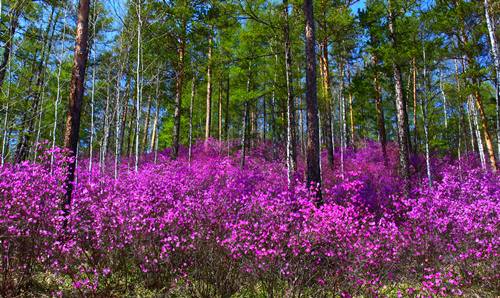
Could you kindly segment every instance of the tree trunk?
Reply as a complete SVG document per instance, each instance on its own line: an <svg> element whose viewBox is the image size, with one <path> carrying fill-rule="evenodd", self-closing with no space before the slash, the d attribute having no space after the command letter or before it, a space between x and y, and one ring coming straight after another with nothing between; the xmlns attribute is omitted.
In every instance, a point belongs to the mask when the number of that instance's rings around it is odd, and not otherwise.
<svg viewBox="0 0 500 298"><path fill-rule="evenodd" d="M304 0L305 25L306 37L305 43L306 51L306 96L308 113L307 114L308 145L307 152L307 185L308 187L312 185L319 188L316 194L318 200L318 205L322 204L321 180L320 161L319 129L318 108L317 96L316 75L315 30L314 25L313 4L313 0Z"/></svg>
<svg viewBox="0 0 500 298"><path fill-rule="evenodd" d="M130 116L128 125L129 129L127 145L127 149L126 156L130 157L131 156L131 152L130 150L132 143L133 138L132 138L135 132L134 128L133 127L133 119L135 115L136 110L136 106L134 105L133 105L131 114Z"/></svg>
<svg viewBox="0 0 500 298"><path fill-rule="evenodd" d="M156 96L155 119L154 124L153 131L153 135L151 141L151 151L155 150L154 151L155 153L154 162L155 166L157 163L158 149L159 131L158 133L159 120L160 100L159 85L160 75L160 71L159 69L157 73L156 92L155 94ZM155 148L152 146L156 146Z"/></svg>
<svg viewBox="0 0 500 298"><path fill-rule="evenodd" d="M212 24L210 28L209 47L208 59L207 76L207 89L206 112L205 135L205 142L207 142L210 137L211 120L211 116L212 110L211 112L212 98L212 85L211 81L212 77L211 64L212 56L213 30L213 26Z"/></svg>
<svg viewBox="0 0 500 298"><path fill-rule="evenodd" d="M227 76L226 91L226 107L224 123L225 128L224 131L227 139L229 142L229 135L228 131L229 127L229 103L230 85L230 78L229 71Z"/></svg>
<svg viewBox="0 0 500 298"><path fill-rule="evenodd" d="M250 100L246 99L244 105L243 127L242 128L242 139L241 160L241 165L240 167L242 171L244 168L245 160L245 156L247 133L247 120L249 112L249 101ZM248 95L250 91L251 71L251 65L249 61L248 77L247 80L247 85L246 92Z"/></svg>
<svg viewBox="0 0 500 298"><path fill-rule="evenodd" d="M426 60L425 43L424 41L422 46L423 50L423 67L424 83L423 96L421 108L424 119L425 144L426 150L426 160L427 172L429 187L431 188L433 187L432 180L432 176L430 158L429 134L429 127L427 115L427 75Z"/></svg>
<svg viewBox="0 0 500 298"><path fill-rule="evenodd" d="M150 97L149 95L148 100L147 112L144 127L144 132L142 142L142 150L145 151L146 151L147 146L147 142L149 131L149 127L151 108L151 95Z"/></svg>
<svg viewBox="0 0 500 298"><path fill-rule="evenodd" d="M66 193L62 203L62 209L64 218L63 223L64 230L67 225L73 187L73 183L75 176L75 165L77 152L77 148L79 137L80 121L84 89L85 69L87 58L88 21L89 17L89 10L90 0L80 0L79 4L78 21L76 36L75 50L72 75L70 97L64 144L64 149L68 150L66 153L67 158L75 158L72 160L64 162L68 167L67 177L65 182Z"/></svg>
<svg viewBox="0 0 500 298"><path fill-rule="evenodd" d="M475 132L477 143L478 150L482 168L485 169L486 167L486 160L484 154L484 147L483 145L481 133L479 125L478 113L476 107L474 103L471 99L471 96L469 96L468 104L469 106L474 124L473 127L475 128ZM472 126L471 129L473 129Z"/></svg>
<svg viewBox="0 0 500 298"><path fill-rule="evenodd" d="M219 143L223 142L222 141L222 99L223 101L222 94L222 86L223 88L222 73L219 80L219 90L218 109L218 135Z"/></svg>
<svg viewBox="0 0 500 298"><path fill-rule="evenodd" d="M136 129L135 127L136 134L135 139L136 137L135 160L135 171L138 172L139 156L139 150L140 128L140 122L141 110L140 106L142 101L142 97L141 90L142 92L141 79L140 73L142 60L141 59L141 29L142 25L141 14L141 1L139 1L138 12L138 26L137 49L137 57L136 80L137 91L136 100Z"/></svg>
<svg viewBox="0 0 500 298"><path fill-rule="evenodd" d="M185 41L183 36L180 41L179 48L179 57L177 74L176 91L175 105L174 116L174 122L172 142L172 149L171 156L172 160L176 160L178 156L179 150L179 142L180 128L182 96L182 92L184 69L184 63L185 45Z"/></svg>
<svg viewBox="0 0 500 298"><path fill-rule="evenodd" d="M413 90L414 108L413 106L414 113L413 117L414 131L414 148L413 153L417 155L417 135L418 131L417 118L417 93L416 78L417 74L416 63L416 59L417 58L413 57Z"/></svg>
<svg viewBox="0 0 500 298"><path fill-rule="evenodd" d="M197 73L193 73L192 82L191 99L190 103L189 118L189 125L188 144L189 149L188 158L188 162L190 163L192 155L192 132L193 128L192 124L193 116L193 109L195 92L196 74Z"/></svg>
<svg viewBox="0 0 500 298"><path fill-rule="evenodd" d="M327 151L328 161L328 166L333 169L334 163L334 157L333 142L331 126L332 126L331 115L331 94L329 77L329 68L328 49L328 45L326 37L322 44L322 51L323 83L324 87L325 99L326 110L324 119L325 123L325 129L326 139L325 137Z"/></svg>
<svg viewBox="0 0 500 298"><path fill-rule="evenodd" d="M351 131L350 129L351 137L350 139L351 143L349 144L354 145L354 126L353 107L353 99L352 94L350 89L351 85L351 79L350 68L349 59L346 59L347 69L348 84L349 92L349 99L350 117L350 121L351 121L350 125Z"/></svg>
<svg viewBox="0 0 500 298"><path fill-rule="evenodd" d="M406 128L407 120L407 115L405 111L406 104L403 96L402 83L402 78L400 68L394 57L394 59L392 63L394 75L395 91L396 97L397 125L397 129L399 137L399 153L400 171L406 182L404 193L406 197L410 191L410 183L409 160L407 126ZM394 17L390 2L389 0L389 8L388 21L390 32L390 40L393 50L397 50L396 35L394 28Z"/></svg>
<svg viewBox="0 0 500 298"><path fill-rule="evenodd" d="M9 60L15 33L17 29L18 25L18 19L21 12L19 6L21 5L15 5L18 7L14 7L10 22L8 39L5 43L4 47L4 51L1 64L0 62L0 93L2 90L2 88L5 77L7 66Z"/></svg>
<svg viewBox="0 0 500 298"><path fill-rule="evenodd" d="M376 55L372 55L372 60L374 68L374 81L376 101L376 105L378 118L379 127L380 139L382 150L384 160L388 159L387 158L386 141L385 122L380 89L378 85L378 76L377 67L378 63Z"/></svg>
<svg viewBox="0 0 500 298"><path fill-rule="evenodd" d="M498 155L500 156L500 105L499 101L500 93L500 59L498 51L498 47L495 32L496 30L495 25L490 16L489 11L489 4L488 0L484 0L485 14L489 35L491 52L495 68L495 72L496 76L495 84L496 112L496 118L497 140L497 145Z"/></svg>
<svg viewBox="0 0 500 298"><path fill-rule="evenodd" d="M8 124L8 120L10 109L10 103L11 97L10 93L11 87L12 78L11 80L12 75L11 70L11 62L10 59L8 64L9 72L9 81L7 93L7 104L5 113L4 124L4 128L2 144L1 161L1 166L3 166L4 165L7 153L5 150L6 142L8 142L7 137ZM1 11L0 9L0 13L1 15ZM56 113L56 117L57 119L57 115ZM7 145L7 149L8 151L8 147Z"/></svg>
<svg viewBox="0 0 500 298"><path fill-rule="evenodd" d="M292 65L291 51L289 34L288 13L288 0L283 0L283 5L284 25L283 30L285 42L286 77L287 93L287 112L288 116L287 137L287 172L288 182L291 183L292 177L297 169L297 157L296 142L295 119L295 111L293 94L291 81L292 79L292 75L291 71Z"/></svg>
<svg viewBox="0 0 500 298"><path fill-rule="evenodd" d="M121 84L123 65L119 70L117 78L116 95L116 115L117 113L116 122L116 132L115 155L115 179L118 179L118 170L121 163L121 158L122 150L121 146L123 135L123 130L122 132L123 126L122 127L123 119L124 115L122 111L123 107L121 99Z"/></svg>

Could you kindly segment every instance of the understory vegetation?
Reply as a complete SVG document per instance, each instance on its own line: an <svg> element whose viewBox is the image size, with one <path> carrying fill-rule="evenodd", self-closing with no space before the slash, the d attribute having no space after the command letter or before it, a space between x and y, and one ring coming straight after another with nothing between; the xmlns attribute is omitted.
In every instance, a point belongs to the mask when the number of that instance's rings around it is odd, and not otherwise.
<svg viewBox="0 0 500 298"><path fill-rule="evenodd" d="M240 170L239 151L236 146L211 140L207 145L201 143L193 149L193 158L189 161L187 149L182 147L177 161L171 161L169 149L158 153L156 166L153 153L141 155L138 172L134 171L134 158L124 159L119 169L119 179L114 179L114 159L110 158L88 171L88 158L78 159L77 176L66 230L62 228L61 198L64 194L64 159L60 149L50 150L50 144L40 145L38 161L4 165L0 170L0 296L9 297L343 297L439 297L443 296L494 297L500 295L499 217L500 213L500 181L499 176L481 169L479 159L474 153L460 158L445 156L432 158L433 188L428 187L425 158L414 155L411 161L412 193L405 198L402 194L403 182L397 171L397 146L389 145L387 161L382 158L380 144L365 140L346 150L342 159L337 151L333 169L326 165L326 149L323 153L323 204L318 206L314 188L308 189L304 182L304 156L299 156L299 168L293 182L288 185L282 145L253 141L245 168ZM56 156L51 167L51 155Z"/></svg>

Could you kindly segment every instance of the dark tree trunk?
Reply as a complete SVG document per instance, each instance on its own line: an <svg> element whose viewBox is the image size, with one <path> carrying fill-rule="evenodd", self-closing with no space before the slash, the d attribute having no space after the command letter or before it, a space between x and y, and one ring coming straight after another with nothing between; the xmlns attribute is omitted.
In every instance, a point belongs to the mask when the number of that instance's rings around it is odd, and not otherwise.
<svg viewBox="0 0 500 298"><path fill-rule="evenodd" d="M378 84L378 75L377 70L376 68L378 64L376 55L373 55L374 77L375 92L376 100L376 104L378 117L379 127L380 139L382 150L384 161L387 157L386 144L386 136L385 127L384 112L382 104L382 100L380 94L380 90Z"/></svg>
<svg viewBox="0 0 500 298"><path fill-rule="evenodd" d="M142 141L142 150L143 152L147 151L147 144L149 129L150 116L151 108L151 96L149 96L148 101L147 111L144 128L144 133Z"/></svg>
<svg viewBox="0 0 500 298"><path fill-rule="evenodd" d="M10 58L10 54L12 49L12 45L16 29L17 29L18 23L18 19L20 14L20 10L19 7L15 7L17 8L14 8L13 17L12 15L11 20L9 28L9 34L8 39L5 43L4 47L4 51L2 59L2 61L0 64L0 92L1 92L6 73L7 69L8 62Z"/></svg>
<svg viewBox="0 0 500 298"><path fill-rule="evenodd" d="M243 170L245 162L246 138L247 140L247 120L249 112L249 100L247 99L244 104L244 113L243 120L242 135L242 139L241 160L241 170ZM246 93L248 94L250 91L251 70L251 69L251 64L249 65L247 83Z"/></svg>
<svg viewBox="0 0 500 298"><path fill-rule="evenodd" d="M316 78L316 65L314 15L313 14L313 0L304 0L305 25L306 35L305 48L306 46L306 90L307 112L308 147L307 150L307 185L310 186L313 184L318 186L318 190L317 194L318 200L318 205L322 204L321 180L320 161L319 130L318 108Z"/></svg>
<svg viewBox="0 0 500 298"><path fill-rule="evenodd" d="M75 175L75 167L77 151L77 147L79 138L80 121L82 106L82 102L84 94L84 87L85 69L87 58L88 21L89 17L89 10L90 0L80 0L79 6L78 21L76 36L74 63L72 74L71 87L68 114L66 126L64 145L64 149L69 150L66 156L76 158L67 163L68 171L66 181L66 195L62 203L62 209L64 218L63 228L67 227L67 217L69 214L69 206L71 203L71 197L73 189L73 183Z"/></svg>

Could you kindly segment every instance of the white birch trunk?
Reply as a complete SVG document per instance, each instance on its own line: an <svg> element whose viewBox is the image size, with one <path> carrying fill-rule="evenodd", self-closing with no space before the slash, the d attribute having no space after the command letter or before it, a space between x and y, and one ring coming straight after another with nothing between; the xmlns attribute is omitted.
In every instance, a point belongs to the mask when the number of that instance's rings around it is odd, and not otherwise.
<svg viewBox="0 0 500 298"><path fill-rule="evenodd" d="M424 82L423 97L421 107L422 112L424 120L425 145L426 149L426 159L427 173L429 186L432 190L433 185L432 184L432 177L430 159L429 136L429 127L427 113L427 72L426 63L425 42L422 46L423 48L423 64L424 62L423 69Z"/></svg>
<svg viewBox="0 0 500 298"><path fill-rule="evenodd" d="M488 0L484 0L485 12L485 16L487 24L488 29L491 48L491 52L495 68L496 77L495 84L496 90L495 94L496 100L496 118L497 138L498 154L500 158L500 109L499 105L500 105L499 101L500 91L500 60L496 38L495 33L495 25L490 16L489 11L489 4Z"/></svg>
<svg viewBox="0 0 500 298"><path fill-rule="evenodd" d="M137 50L137 66L136 81L137 88L136 109L137 116L136 121L136 138L135 161L135 171L138 172L139 156L139 148L140 122L140 118L141 110L140 112L141 94L140 68L141 62L140 58L141 54L141 28L142 24L141 17L141 3L139 0L138 11L138 27Z"/></svg>
<svg viewBox="0 0 500 298"><path fill-rule="evenodd" d="M477 109L473 100L472 95L469 96L469 101L470 107L473 113L473 118L475 129L479 154L482 168L485 169L486 167L486 159L484 155L484 148L481 135L479 123L479 118Z"/></svg>

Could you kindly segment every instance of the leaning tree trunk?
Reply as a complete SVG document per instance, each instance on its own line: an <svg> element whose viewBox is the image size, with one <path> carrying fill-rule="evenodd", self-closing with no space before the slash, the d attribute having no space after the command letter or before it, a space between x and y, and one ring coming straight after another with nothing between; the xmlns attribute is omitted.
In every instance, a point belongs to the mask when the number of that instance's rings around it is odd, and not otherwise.
<svg viewBox="0 0 500 298"><path fill-rule="evenodd" d="M313 10L313 0L304 0L305 25L306 37L305 43L306 51L306 86L307 116L308 143L307 154L307 185L308 187L312 185L317 186L318 205L322 204L321 180L320 159L319 128L317 92L316 79L316 62L314 17Z"/></svg>
<svg viewBox="0 0 500 298"><path fill-rule="evenodd" d="M395 86L397 118L397 130L399 138L399 153L400 171L406 183L404 193L406 197L410 191L410 183L409 160L407 126L406 128L407 120L407 115L405 112L405 108L406 104L403 96L402 83L402 77L400 67L394 58L392 63ZM390 0L389 2L389 8L388 21L390 32L390 40L393 50L397 50L397 45L396 34L394 28L394 22L395 18L393 14Z"/></svg>
<svg viewBox="0 0 500 298"><path fill-rule="evenodd" d="M68 150L65 154L68 159L65 163L68 169L67 175L65 183L66 191L65 196L62 202L62 208L64 219L63 224L63 228L67 228L69 209L73 188L73 183L75 176L75 168L77 149L78 144L82 103L84 92L85 69L87 58L88 21L89 17L89 10L90 0L80 0L79 4L78 23L76 33L76 40L71 85L68 113L64 144L64 149Z"/></svg>

